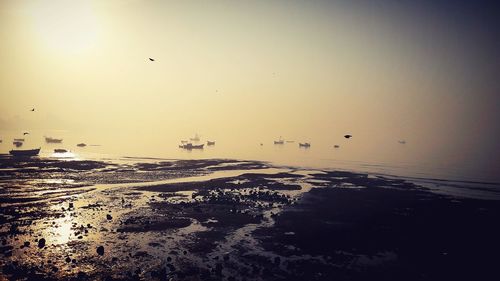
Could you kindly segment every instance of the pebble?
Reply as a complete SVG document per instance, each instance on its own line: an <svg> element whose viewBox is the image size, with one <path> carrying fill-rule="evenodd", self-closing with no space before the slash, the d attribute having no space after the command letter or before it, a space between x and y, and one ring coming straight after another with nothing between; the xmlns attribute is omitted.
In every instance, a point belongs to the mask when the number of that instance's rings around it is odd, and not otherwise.
<svg viewBox="0 0 500 281"><path fill-rule="evenodd" d="M100 247L97 247L96 251L99 255L103 256L101 255L104 255L104 248L103 246L99 246Z"/></svg>
<svg viewBox="0 0 500 281"><path fill-rule="evenodd" d="M45 247L46 242L45 238L40 238L42 239L38 240L38 247L41 248Z"/></svg>

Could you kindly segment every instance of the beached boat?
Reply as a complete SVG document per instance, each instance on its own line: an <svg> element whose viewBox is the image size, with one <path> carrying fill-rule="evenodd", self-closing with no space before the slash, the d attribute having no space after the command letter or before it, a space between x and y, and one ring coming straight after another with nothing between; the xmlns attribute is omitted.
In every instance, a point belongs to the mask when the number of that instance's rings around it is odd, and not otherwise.
<svg viewBox="0 0 500 281"><path fill-rule="evenodd" d="M59 139L50 137L45 137L45 141L48 143L62 143L63 139Z"/></svg>
<svg viewBox="0 0 500 281"><path fill-rule="evenodd" d="M207 141L207 145L210 146L211 146L215 145L215 141Z"/></svg>
<svg viewBox="0 0 500 281"><path fill-rule="evenodd" d="M69 152L65 149L54 149L54 152L57 153L64 153Z"/></svg>
<svg viewBox="0 0 500 281"><path fill-rule="evenodd" d="M26 150L10 150L10 152L9 153L14 156L21 156L26 157L35 156L39 154L40 150L40 148L36 149Z"/></svg>
<svg viewBox="0 0 500 281"><path fill-rule="evenodd" d="M188 144L180 145L179 146L179 147L185 149L189 150L194 149L203 149L204 145L205 144L195 145L191 144L193 143L186 143Z"/></svg>
<svg viewBox="0 0 500 281"><path fill-rule="evenodd" d="M278 141L274 141L274 144L277 145L283 145L284 143L284 141L280 135L280 137Z"/></svg>
<svg viewBox="0 0 500 281"><path fill-rule="evenodd" d="M299 143L299 147L309 148L311 145L310 143Z"/></svg>
<svg viewBox="0 0 500 281"><path fill-rule="evenodd" d="M79 147L83 147L88 146L84 143L80 143L76 145Z"/></svg>

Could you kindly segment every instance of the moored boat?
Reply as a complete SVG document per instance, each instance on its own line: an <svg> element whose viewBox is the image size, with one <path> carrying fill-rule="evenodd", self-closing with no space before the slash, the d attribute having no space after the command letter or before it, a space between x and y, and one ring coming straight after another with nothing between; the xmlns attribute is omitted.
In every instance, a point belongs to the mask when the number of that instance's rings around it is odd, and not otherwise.
<svg viewBox="0 0 500 281"><path fill-rule="evenodd" d="M84 143L80 143L76 145L79 147L83 147L88 146Z"/></svg>
<svg viewBox="0 0 500 281"><path fill-rule="evenodd" d="M215 141L207 141L207 145L210 146L211 146L215 145Z"/></svg>
<svg viewBox="0 0 500 281"><path fill-rule="evenodd" d="M282 137L280 136L279 140L278 141L274 141L274 144L277 145L283 145L284 143L284 141Z"/></svg>
<svg viewBox="0 0 500 281"><path fill-rule="evenodd" d="M193 143L186 143L188 144L180 145L179 144L179 148L181 148L189 150L194 149L203 149L204 145L205 144L195 145L191 144Z"/></svg>
<svg viewBox="0 0 500 281"><path fill-rule="evenodd" d="M57 153L64 153L69 152L65 149L54 149L54 152Z"/></svg>
<svg viewBox="0 0 500 281"><path fill-rule="evenodd" d="M9 153L14 156L22 156L26 157L35 156L39 154L40 150L40 148L36 149L26 150L10 150Z"/></svg>
<svg viewBox="0 0 500 281"><path fill-rule="evenodd" d="M45 135L45 141L48 143L62 143L63 139L59 139L50 137L46 137Z"/></svg>
<svg viewBox="0 0 500 281"><path fill-rule="evenodd" d="M305 142L307 143L299 143L299 147L309 148L311 145L312 144Z"/></svg>

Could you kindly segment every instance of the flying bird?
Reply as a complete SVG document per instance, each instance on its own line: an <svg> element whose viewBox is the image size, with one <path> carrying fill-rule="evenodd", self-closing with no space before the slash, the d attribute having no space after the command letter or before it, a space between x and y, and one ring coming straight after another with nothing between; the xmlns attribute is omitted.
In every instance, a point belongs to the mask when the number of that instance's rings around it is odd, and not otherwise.
<svg viewBox="0 0 500 281"><path fill-rule="evenodd" d="M23 135L28 135L30 133L28 132L24 132Z"/></svg>
<svg viewBox="0 0 500 281"><path fill-rule="evenodd" d="M152 58L149 58L150 61L156 61Z"/></svg>
<svg viewBox="0 0 500 281"><path fill-rule="evenodd" d="M343 136L347 139L348 139L352 137L352 135L348 134Z"/></svg>

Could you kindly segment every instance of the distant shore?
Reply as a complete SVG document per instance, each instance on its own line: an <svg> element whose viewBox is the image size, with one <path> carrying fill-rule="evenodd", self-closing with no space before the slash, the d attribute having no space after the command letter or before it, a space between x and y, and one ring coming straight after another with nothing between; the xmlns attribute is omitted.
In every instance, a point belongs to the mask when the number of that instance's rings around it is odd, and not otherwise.
<svg viewBox="0 0 500 281"><path fill-rule="evenodd" d="M500 229L496 225L500 218L500 206L496 200L485 200L437 194L428 188L402 179L353 172L277 167L264 162L221 159L156 161L152 159L123 163L83 160L64 160L40 158L26 159L0 157L0 256L1 276L8 280L251 280L438 280L462 279L491 280L498 276L495 256L500 249Z"/></svg>

